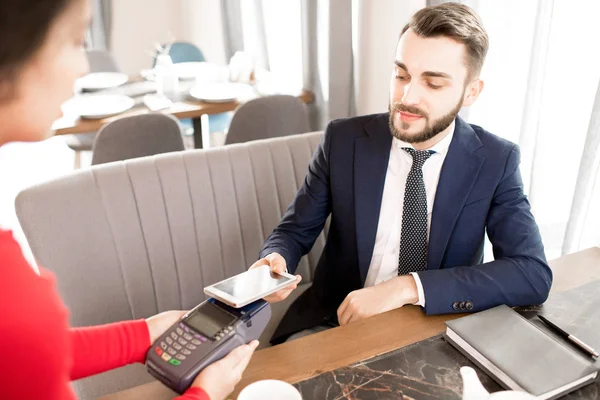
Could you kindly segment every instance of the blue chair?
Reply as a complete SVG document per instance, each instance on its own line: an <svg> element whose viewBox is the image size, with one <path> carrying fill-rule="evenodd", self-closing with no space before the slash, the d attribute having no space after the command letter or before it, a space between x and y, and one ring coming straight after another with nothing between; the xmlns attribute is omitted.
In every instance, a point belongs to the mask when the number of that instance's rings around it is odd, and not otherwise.
<svg viewBox="0 0 600 400"><path fill-rule="evenodd" d="M204 62L205 58L201 50L193 44L186 42L173 42L169 50L169 54L173 63L190 62ZM231 112L212 115L209 115L209 133L219 132L223 132L227 130L231 121L233 113ZM193 132L193 128L192 119L181 120L181 122L185 132ZM153 62L153 68L156 63L156 56Z"/></svg>
<svg viewBox="0 0 600 400"><path fill-rule="evenodd" d="M174 42L171 46L169 50L169 55L171 58L173 63L190 62L204 62L205 58L202 52L199 48L192 44L187 42ZM154 58L153 67L154 67L156 63L156 57Z"/></svg>

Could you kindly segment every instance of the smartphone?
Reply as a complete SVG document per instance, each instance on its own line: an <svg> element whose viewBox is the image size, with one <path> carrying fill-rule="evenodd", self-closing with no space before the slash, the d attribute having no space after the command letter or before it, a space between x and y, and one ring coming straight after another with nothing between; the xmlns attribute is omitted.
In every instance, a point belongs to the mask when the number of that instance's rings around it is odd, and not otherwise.
<svg viewBox="0 0 600 400"><path fill-rule="evenodd" d="M296 276L286 273L278 273L272 272L269 265L264 265L234 276L204 288L206 294L235 308L239 308L295 283Z"/></svg>

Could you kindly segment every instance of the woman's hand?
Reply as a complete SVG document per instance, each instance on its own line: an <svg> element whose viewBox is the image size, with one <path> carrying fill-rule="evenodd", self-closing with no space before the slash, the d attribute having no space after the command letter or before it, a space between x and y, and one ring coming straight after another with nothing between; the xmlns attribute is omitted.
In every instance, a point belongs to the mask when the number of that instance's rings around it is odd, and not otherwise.
<svg viewBox="0 0 600 400"><path fill-rule="evenodd" d="M192 387L200 387L208 394L211 400L223 400L232 392L236 384L240 381L242 374L246 368L259 342L256 339L248 344L240 346L230 352L227 356L205 368L196 378L192 384Z"/></svg>
<svg viewBox="0 0 600 400"><path fill-rule="evenodd" d="M160 336L174 324L182 318L187 311L175 310L163 312L146 319L150 335L150 344L154 343Z"/></svg>

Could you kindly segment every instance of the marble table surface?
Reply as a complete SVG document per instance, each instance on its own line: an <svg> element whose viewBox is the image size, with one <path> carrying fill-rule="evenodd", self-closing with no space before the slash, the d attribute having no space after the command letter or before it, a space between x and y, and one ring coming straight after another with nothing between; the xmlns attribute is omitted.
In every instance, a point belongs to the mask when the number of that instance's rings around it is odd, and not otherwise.
<svg viewBox="0 0 600 400"><path fill-rule="evenodd" d="M300 391L304 400L377 400L400 399L461 399L462 381L459 372L460 366L471 366L476 370L484 386L490 392L502 390L501 386L494 381L466 358L440 336L436 336L360 363L335 370L295 384ZM585 285L554 295L542 306L522 307L516 310L529 319L541 329L555 337L535 316L541 314L545 316L596 349L600 350L600 313L600 281L595 281ZM596 382L569 394L563 399L600 399L600 383ZM600 369L600 361L595 362Z"/></svg>

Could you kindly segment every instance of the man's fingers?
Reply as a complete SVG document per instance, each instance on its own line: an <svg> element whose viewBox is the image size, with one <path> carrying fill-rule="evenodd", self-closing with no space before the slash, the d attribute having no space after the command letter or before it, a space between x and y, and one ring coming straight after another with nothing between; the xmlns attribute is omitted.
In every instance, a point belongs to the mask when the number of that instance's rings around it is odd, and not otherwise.
<svg viewBox="0 0 600 400"><path fill-rule="evenodd" d="M301 275L296 275L296 282L287 287L267 296L263 299L271 303L278 302L286 299L291 293L291 292L297 288L302 279Z"/></svg>
<svg viewBox="0 0 600 400"><path fill-rule="evenodd" d="M272 253L268 255L265 258L269 263L271 267L271 270L278 273L282 273L286 271L287 269L286 262L285 260L280 254L276 253Z"/></svg>
<svg viewBox="0 0 600 400"><path fill-rule="evenodd" d="M352 316L352 314L351 310L347 309L346 309L339 319L339 321L340 325L344 325L347 324Z"/></svg>
<svg viewBox="0 0 600 400"><path fill-rule="evenodd" d="M290 287L283 289L268 296L264 299L270 302L275 302L283 300L288 297L291 292L295 289L295 285L290 286Z"/></svg>
<svg viewBox="0 0 600 400"><path fill-rule="evenodd" d="M258 267L261 266L265 265L269 265L269 261L263 258L255 262L249 269L253 269Z"/></svg>
<svg viewBox="0 0 600 400"><path fill-rule="evenodd" d="M358 313L354 312L348 319L347 323L349 323L357 321L361 319L360 315Z"/></svg>
<svg viewBox="0 0 600 400"><path fill-rule="evenodd" d="M338 320L340 323L341 325L341 320L348 305L348 298L347 296L339 307L337 311Z"/></svg>

